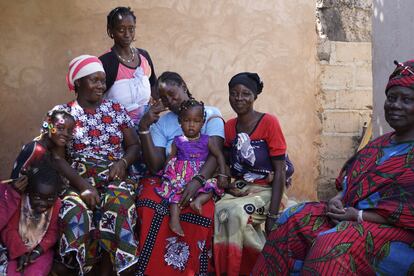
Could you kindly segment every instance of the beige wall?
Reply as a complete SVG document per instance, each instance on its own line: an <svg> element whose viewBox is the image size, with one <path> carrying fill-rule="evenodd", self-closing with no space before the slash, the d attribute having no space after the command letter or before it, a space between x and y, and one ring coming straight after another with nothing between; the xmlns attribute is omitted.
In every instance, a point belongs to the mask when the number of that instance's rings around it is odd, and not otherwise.
<svg viewBox="0 0 414 276"><path fill-rule="evenodd" d="M320 156L320 173L317 190L319 199L327 199L336 194L335 185L335 179L344 164L355 152L358 147L364 124L369 122L372 111L372 58L370 42L349 42L325 41L319 51L319 56L329 56L328 60L320 61L320 70L319 81L320 87L318 96L321 100L321 118L322 126Z"/></svg>
<svg viewBox="0 0 414 276"><path fill-rule="evenodd" d="M299 199L314 199L316 195L315 180L318 176L317 166L318 162L317 147L320 123L316 115L316 66L315 1L303 0L290 1L280 0L271 1L265 0L214 0L110 1L97 1L16 0L0 2L0 37L0 98L2 109L0 116L0 138L2 142L0 168L0 177L7 177L13 161L21 146L37 134L43 115L53 105L67 101L73 97L67 90L64 79L68 62L77 55L84 53L99 55L111 46L111 41L106 35L106 14L117 5L130 5L137 15L137 39L135 45L147 49L151 54L158 74L165 70L173 70L182 74L193 94L207 103L218 106L226 119L234 116L227 99L227 82L234 73L247 70L257 72L262 76L265 87L256 104L257 110L274 113L279 117L288 143L289 153L296 167L294 185L289 194Z"/></svg>

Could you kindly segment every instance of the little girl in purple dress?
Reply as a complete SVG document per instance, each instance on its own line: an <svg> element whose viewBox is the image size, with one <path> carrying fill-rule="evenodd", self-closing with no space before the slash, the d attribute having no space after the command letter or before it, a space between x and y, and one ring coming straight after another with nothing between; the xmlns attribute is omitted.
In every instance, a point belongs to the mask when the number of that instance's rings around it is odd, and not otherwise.
<svg viewBox="0 0 414 276"><path fill-rule="evenodd" d="M225 175L225 160L223 155L219 148L209 141L209 136L200 133L201 129L205 121L204 103L191 99L181 105L178 119L182 129L183 135L176 136L173 141L170 154L163 175L163 182L161 186L156 188L156 192L162 197L168 200L170 204L170 220L169 225L171 230L178 235L184 236L179 217L180 213L180 208L178 204L181 198L182 193L187 183L195 177L201 178L204 185L198 190L195 198L190 200L190 207L201 215L202 209L202 205L208 201L212 196L213 192L220 196L225 192L218 187L216 178L205 180L199 173L209 154L214 155L219 166L219 175Z"/></svg>

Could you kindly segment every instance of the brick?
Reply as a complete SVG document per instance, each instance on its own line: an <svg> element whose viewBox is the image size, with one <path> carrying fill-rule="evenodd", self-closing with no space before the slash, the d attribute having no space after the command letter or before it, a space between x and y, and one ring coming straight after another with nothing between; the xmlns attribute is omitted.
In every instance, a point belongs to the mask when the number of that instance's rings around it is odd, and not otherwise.
<svg viewBox="0 0 414 276"><path fill-rule="evenodd" d="M353 155L357 147L356 138L358 137L352 136L341 136L325 135L321 135L320 156L323 158L348 158Z"/></svg>
<svg viewBox="0 0 414 276"><path fill-rule="evenodd" d="M360 130L360 116L359 112L351 111L331 111L325 110L322 115L322 124L323 132L332 133L358 133Z"/></svg>
<svg viewBox="0 0 414 276"><path fill-rule="evenodd" d="M349 89L353 87L354 79L354 67L346 65L321 65L320 81L322 89Z"/></svg>
<svg viewBox="0 0 414 276"><path fill-rule="evenodd" d="M348 159L346 158L321 158L320 165L320 177L323 178L336 178L339 174L340 171L342 167Z"/></svg>
<svg viewBox="0 0 414 276"><path fill-rule="evenodd" d="M370 64L363 64L365 65L358 66L356 67L355 76L355 87L365 87L372 88L373 79L372 78L372 65Z"/></svg>
<svg viewBox="0 0 414 276"><path fill-rule="evenodd" d="M320 95L319 96L321 105L323 109L335 109L336 105L336 91L321 91Z"/></svg>
<svg viewBox="0 0 414 276"><path fill-rule="evenodd" d="M372 52L371 54L372 44L369 42L330 42L333 43L334 52L334 56L335 62L340 63L348 63L352 62L363 63L371 64L372 60Z"/></svg>
<svg viewBox="0 0 414 276"><path fill-rule="evenodd" d="M336 103L335 107L338 109L359 109L364 110L368 109L372 110L373 102L373 97L371 89L365 89L363 90L356 90L348 91L344 90L336 92Z"/></svg>
<svg viewBox="0 0 414 276"><path fill-rule="evenodd" d="M336 189L335 180L335 178L322 178L324 179L319 179L317 187L317 194L318 200L325 201L327 201L333 197L338 193Z"/></svg>

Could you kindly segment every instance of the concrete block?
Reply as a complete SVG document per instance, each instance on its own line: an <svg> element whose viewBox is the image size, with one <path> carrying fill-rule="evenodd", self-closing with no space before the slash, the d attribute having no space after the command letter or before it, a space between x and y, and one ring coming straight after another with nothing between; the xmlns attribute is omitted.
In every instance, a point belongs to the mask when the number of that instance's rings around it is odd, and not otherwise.
<svg viewBox="0 0 414 276"><path fill-rule="evenodd" d="M336 103L335 107L338 109L352 109L357 110L359 109L364 110L368 109L372 111L373 101L372 89L365 89L363 90L353 90L349 91L345 90L339 91L336 92Z"/></svg>
<svg viewBox="0 0 414 276"><path fill-rule="evenodd" d="M331 48L333 48L335 53L334 55L335 59L335 62L340 63L349 63L351 62L372 64L372 55L371 51L372 45L370 42L331 42L335 46Z"/></svg>
<svg viewBox="0 0 414 276"><path fill-rule="evenodd" d="M362 87L372 88L373 84L372 73L372 65L370 64L363 64L365 65L357 66L356 65L355 78L355 88Z"/></svg>
<svg viewBox="0 0 414 276"><path fill-rule="evenodd" d="M360 132L361 125L360 124L360 116L359 112L353 111L325 110L322 115L322 124L323 132L328 133L356 133Z"/></svg>
<svg viewBox="0 0 414 276"><path fill-rule="evenodd" d="M356 136L341 136L325 135L321 135L320 156L323 158L328 158L332 159L337 158L347 158L351 157L354 153L357 147Z"/></svg>
<svg viewBox="0 0 414 276"><path fill-rule="evenodd" d="M336 107L336 91L328 90L326 91L321 91L319 95L319 99L322 107L324 109L335 109Z"/></svg>
<svg viewBox="0 0 414 276"><path fill-rule="evenodd" d="M322 88L335 89L349 89L353 87L354 81L354 67L349 65L321 65L320 83Z"/></svg>
<svg viewBox="0 0 414 276"><path fill-rule="evenodd" d="M320 167L320 177L323 178L336 178L339 174L340 171L342 167L348 159L346 158L321 158Z"/></svg>

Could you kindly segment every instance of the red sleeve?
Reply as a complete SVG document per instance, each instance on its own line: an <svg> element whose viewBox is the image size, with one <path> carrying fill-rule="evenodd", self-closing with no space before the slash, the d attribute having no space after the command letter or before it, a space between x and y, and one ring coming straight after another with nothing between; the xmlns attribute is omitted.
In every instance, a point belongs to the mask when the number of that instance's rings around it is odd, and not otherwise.
<svg viewBox="0 0 414 276"><path fill-rule="evenodd" d="M17 210L20 202L21 198L20 194L10 185L8 184L0 184L0 232L6 226L13 215Z"/></svg>
<svg viewBox="0 0 414 276"><path fill-rule="evenodd" d="M51 220L50 222L46 233L39 245L40 245L43 250L44 253L55 245L58 239L59 235L59 226L58 222L59 216L59 212L61 205L61 200L58 198L55 203L52 212Z"/></svg>
<svg viewBox="0 0 414 276"><path fill-rule="evenodd" d="M2 242L6 247L8 251L9 257L12 261L13 260L29 252L28 248L24 244L18 232L19 227L20 213L20 209L19 207L8 223L6 227L1 233Z"/></svg>
<svg viewBox="0 0 414 276"><path fill-rule="evenodd" d="M237 122L236 118L232 118L226 122L224 127L225 133L225 137L224 146L227 147L231 147L232 142L234 139L236 135L236 122Z"/></svg>
<svg viewBox="0 0 414 276"><path fill-rule="evenodd" d="M277 117L266 113L263 119L263 124L265 137L263 137L266 141L268 145L269 149L269 153L271 157L280 156L285 155L287 147L283 133Z"/></svg>

